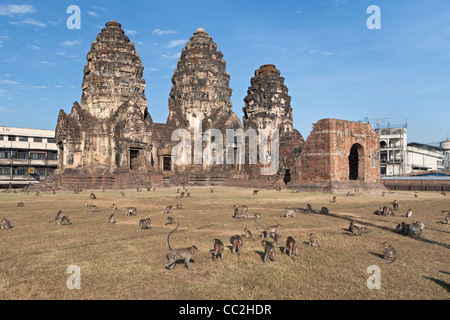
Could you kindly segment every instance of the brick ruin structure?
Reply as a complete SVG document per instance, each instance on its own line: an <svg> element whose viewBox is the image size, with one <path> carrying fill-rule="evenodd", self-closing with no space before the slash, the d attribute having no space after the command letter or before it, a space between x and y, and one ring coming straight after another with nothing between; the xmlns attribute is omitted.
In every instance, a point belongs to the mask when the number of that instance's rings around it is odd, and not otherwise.
<svg viewBox="0 0 450 320"><path fill-rule="evenodd" d="M367 124L331 119L320 120L306 141L293 126L291 99L280 72L274 65L266 64L256 70L244 101L242 122L232 110L230 80L223 55L209 34L201 28L197 29L182 51L173 75L168 107L169 113L166 123L153 123L146 103L144 69L138 53L118 22L111 20L100 32L88 52L82 87L81 103L75 102L69 115L60 110L55 136L58 147L59 166L52 179L63 187L116 188L147 187L151 185L224 185L266 187L286 184L306 189L335 190L370 187L378 189L380 179L378 134ZM236 136L231 144L227 144L226 134L230 129L234 132L252 129L256 131L263 129L279 130L279 170L271 175L262 175L260 169L265 166L259 161L253 164L249 160L249 144L243 149L237 145ZM175 163L172 152L180 140L172 141L171 136L178 129L193 137L200 132L200 146L202 151L209 145L212 156L223 159L223 163L196 163L194 151L187 155L184 163ZM204 139L214 129L223 135L214 135L214 139ZM210 146L221 139L223 143L223 149ZM245 163L237 163L239 157L244 157ZM234 159L233 163L226 162L227 156Z"/></svg>

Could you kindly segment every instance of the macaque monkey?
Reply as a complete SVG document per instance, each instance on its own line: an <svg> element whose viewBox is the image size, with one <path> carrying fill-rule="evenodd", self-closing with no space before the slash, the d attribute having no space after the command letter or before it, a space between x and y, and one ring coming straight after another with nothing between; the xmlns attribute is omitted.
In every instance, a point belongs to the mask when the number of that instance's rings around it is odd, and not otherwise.
<svg viewBox="0 0 450 320"><path fill-rule="evenodd" d="M243 241L241 237L239 235L235 235L230 238L230 242L232 245L232 253L233 255L236 251L239 257L242 250L243 245Z"/></svg>
<svg viewBox="0 0 450 320"><path fill-rule="evenodd" d="M17 205L17 207L24 207L24 203L23 202L19 202Z"/></svg>
<svg viewBox="0 0 450 320"><path fill-rule="evenodd" d="M296 210L291 208L289 208L285 209L285 212L281 215L279 216L282 217L291 218L295 218L296 214Z"/></svg>
<svg viewBox="0 0 450 320"><path fill-rule="evenodd" d="M295 262L295 256L298 255L297 244L297 242L290 236L289 236L286 241L286 244L283 252L286 253L287 251L289 255Z"/></svg>
<svg viewBox="0 0 450 320"><path fill-rule="evenodd" d="M117 210L117 205L113 203L111 207L112 209Z"/></svg>
<svg viewBox="0 0 450 320"><path fill-rule="evenodd" d="M311 233L309 239L309 246L318 246L319 248L319 245L315 236L314 233Z"/></svg>
<svg viewBox="0 0 450 320"><path fill-rule="evenodd" d="M139 230L151 229L151 219L149 218L144 218L146 219L141 219L139 223Z"/></svg>
<svg viewBox="0 0 450 320"><path fill-rule="evenodd" d="M90 199L96 199L96 195L94 193L90 193Z"/></svg>
<svg viewBox="0 0 450 320"><path fill-rule="evenodd" d="M92 212L99 212L98 207L95 205L91 205L90 208Z"/></svg>
<svg viewBox="0 0 450 320"><path fill-rule="evenodd" d="M127 207L125 210L124 214L127 216L134 215L134 216L137 215L136 209L137 210L135 207Z"/></svg>
<svg viewBox="0 0 450 320"><path fill-rule="evenodd" d="M259 190L253 190L253 195L257 195Z"/></svg>
<svg viewBox="0 0 450 320"><path fill-rule="evenodd" d="M170 205L168 206L166 206L165 209L164 214L168 214L172 212L172 207L174 206Z"/></svg>
<svg viewBox="0 0 450 320"><path fill-rule="evenodd" d="M399 208L398 202L399 201L395 200L393 202L393 208L394 210L398 210Z"/></svg>
<svg viewBox="0 0 450 320"><path fill-rule="evenodd" d="M167 216L166 220L165 225L171 224L175 224L175 220L170 216Z"/></svg>
<svg viewBox="0 0 450 320"><path fill-rule="evenodd" d="M115 214L111 214L108 220L108 223L113 224L115 224L116 223Z"/></svg>
<svg viewBox="0 0 450 320"><path fill-rule="evenodd" d="M332 201L332 203L336 203L336 196L333 196L331 203Z"/></svg>
<svg viewBox="0 0 450 320"><path fill-rule="evenodd" d="M11 229L12 227L10 221L5 218L3 218L0 224L0 229L7 230Z"/></svg>
<svg viewBox="0 0 450 320"><path fill-rule="evenodd" d="M251 239L252 238L252 234L250 230L246 228L244 229L244 233L243 237L247 239Z"/></svg>
<svg viewBox="0 0 450 320"><path fill-rule="evenodd" d="M260 220L261 219L261 215L259 213L255 213L254 215L254 219Z"/></svg>
<svg viewBox="0 0 450 320"><path fill-rule="evenodd" d="M274 255L275 251L273 244L266 240L262 240L262 242L261 243L264 248L264 254L263 263L265 263L270 259L273 263L274 259Z"/></svg>
<svg viewBox="0 0 450 320"><path fill-rule="evenodd" d="M213 249L209 251L212 255L212 259L214 262L216 258L219 257L220 257L221 260L223 258L224 250L224 245L221 240L220 240L216 238L214 239L213 240Z"/></svg>
<svg viewBox="0 0 450 320"><path fill-rule="evenodd" d="M169 251L167 255L166 256L168 260L165 264L165 267L170 270L174 267L178 259L179 260L184 260L184 263L186 267L189 271L191 271L190 262L191 259L194 254L198 252L198 249L194 246L193 246L186 248L176 249L172 249L169 242L169 238L172 233L176 231L179 226L179 222L176 227L170 232L169 233L166 239L167 246Z"/></svg>
<svg viewBox="0 0 450 320"><path fill-rule="evenodd" d="M384 247L383 254L383 258L386 260L390 260L391 263L395 261L396 257L396 251L389 243L385 242L383 243Z"/></svg>
<svg viewBox="0 0 450 320"><path fill-rule="evenodd" d="M407 211L405 216L408 218L412 216L412 211L410 207Z"/></svg>

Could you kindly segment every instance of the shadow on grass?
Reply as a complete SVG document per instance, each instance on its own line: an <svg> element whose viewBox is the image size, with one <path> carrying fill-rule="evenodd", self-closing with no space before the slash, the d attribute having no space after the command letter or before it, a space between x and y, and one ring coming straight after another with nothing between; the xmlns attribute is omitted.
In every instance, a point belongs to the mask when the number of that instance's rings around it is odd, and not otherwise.
<svg viewBox="0 0 450 320"><path fill-rule="evenodd" d="M383 254L376 253L372 252L368 252L368 253L376 256L382 259L384 258Z"/></svg>
<svg viewBox="0 0 450 320"><path fill-rule="evenodd" d="M330 213L329 213L325 216L329 216L334 218L346 220L350 222L350 221L354 220L358 223L362 225L369 226L373 228L376 228L391 232L398 234L394 228L381 226L373 224L369 222L365 222L358 220L354 219L353 217L341 216L336 214ZM448 244L443 243L427 239L420 237L409 237L412 239L426 243L431 244L437 245L445 248L450 249L450 245Z"/></svg>
<svg viewBox="0 0 450 320"><path fill-rule="evenodd" d="M424 276L424 278L432 281L441 286L448 292L450 292L450 284L444 281L437 279L429 277Z"/></svg>

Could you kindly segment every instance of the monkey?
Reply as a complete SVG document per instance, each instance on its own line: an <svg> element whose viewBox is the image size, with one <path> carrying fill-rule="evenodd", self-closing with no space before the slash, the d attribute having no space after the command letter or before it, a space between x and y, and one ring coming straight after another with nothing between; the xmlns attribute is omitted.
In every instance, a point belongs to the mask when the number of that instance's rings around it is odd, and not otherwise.
<svg viewBox="0 0 450 320"><path fill-rule="evenodd" d="M355 225L352 230L352 232L351 230L353 236L361 236L362 233L367 233L367 227L363 226Z"/></svg>
<svg viewBox="0 0 450 320"><path fill-rule="evenodd" d="M260 220L261 219L261 215L259 213L255 213L254 215L254 219Z"/></svg>
<svg viewBox="0 0 450 320"><path fill-rule="evenodd" d="M112 209L117 210L117 206L114 202L111 207Z"/></svg>
<svg viewBox="0 0 450 320"><path fill-rule="evenodd" d="M382 194L382 196L385 196L385 191L383 191Z"/></svg>
<svg viewBox="0 0 450 320"><path fill-rule="evenodd" d="M443 215L444 213L444 217L443 220L439 223L448 224L446 225L450 224L450 212L448 211L442 210Z"/></svg>
<svg viewBox="0 0 450 320"><path fill-rule="evenodd" d="M87 209L89 206L89 205L87 201L85 201L84 205Z"/></svg>
<svg viewBox="0 0 450 320"><path fill-rule="evenodd" d="M58 224L60 224L58 223L62 220L63 216L62 212L63 211L59 210L55 217L55 223Z"/></svg>
<svg viewBox="0 0 450 320"><path fill-rule="evenodd" d="M172 212L172 207L174 206L170 205L168 206L166 206L165 209L164 214L168 214Z"/></svg>
<svg viewBox="0 0 450 320"><path fill-rule="evenodd" d="M23 202L19 202L17 205L17 207L24 207L24 203Z"/></svg>
<svg viewBox="0 0 450 320"><path fill-rule="evenodd" d="M40 191L37 191L35 195L38 196L40 196Z"/></svg>
<svg viewBox="0 0 450 320"><path fill-rule="evenodd" d="M115 218L115 214L111 214L108 220L108 223L115 224L116 222Z"/></svg>
<svg viewBox="0 0 450 320"><path fill-rule="evenodd" d="M396 255L397 257L396 251L389 243L385 242L383 243L384 247L383 254L383 259L388 260L390 260L390 263L394 262L396 259Z"/></svg>
<svg viewBox="0 0 450 320"><path fill-rule="evenodd" d="M144 218L146 219L141 219L139 222L139 230L151 229L151 219L149 218Z"/></svg>
<svg viewBox="0 0 450 320"><path fill-rule="evenodd" d="M400 226L401 226L400 228L400 232L401 234L406 235L410 234L411 230L410 232L410 225L405 223L406 222L402 222Z"/></svg>
<svg viewBox="0 0 450 320"><path fill-rule="evenodd" d="M252 238L252 234L250 230L246 228L244 230L245 235L244 233L243 237L247 239L251 239Z"/></svg>
<svg viewBox="0 0 450 320"><path fill-rule="evenodd" d="M312 207L308 202L307 206L307 210L306 208L307 212L312 212L313 210L312 211Z"/></svg>
<svg viewBox="0 0 450 320"><path fill-rule="evenodd" d="M395 227L397 228L395 229L397 233L402 233L402 226L403 225L399 224Z"/></svg>
<svg viewBox="0 0 450 320"><path fill-rule="evenodd" d="M253 195L257 195L259 190L253 190Z"/></svg>
<svg viewBox="0 0 450 320"><path fill-rule="evenodd" d="M190 193L186 193L186 196L189 197L190 197L191 194Z"/></svg>
<svg viewBox="0 0 450 320"><path fill-rule="evenodd" d="M96 199L96 195L94 193L90 193L90 199Z"/></svg>
<svg viewBox="0 0 450 320"><path fill-rule="evenodd" d="M137 215L136 209L137 210L135 207L127 207L125 210L124 214L127 216L131 215L135 215L133 216Z"/></svg>
<svg viewBox="0 0 450 320"><path fill-rule="evenodd" d="M318 213L323 214L329 214L329 212L328 208L324 207L322 207L321 211Z"/></svg>
<svg viewBox="0 0 450 320"><path fill-rule="evenodd" d="M333 196L331 203L332 201L332 203L336 203L336 196Z"/></svg>
<svg viewBox="0 0 450 320"><path fill-rule="evenodd" d="M215 191L211 188L210 191L212 193Z"/></svg>
<svg viewBox="0 0 450 320"><path fill-rule="evenodd" d="M248 207L245 205L243 205L242 208L241 212L244 213L246 213L248 211Z"/></svg>
<svg viewBox="0 0 450 320"><path fill-rule="evenodd" d="M355 195L350 192L349 192L345 195L348 196L353 196Z"/></svg>
<svg viewBox="0 0 450 320"><path fill-rule="evenodd" d="M10 221L5 218L3 218L0 224L0 229L8 230L12 228Z"/></svg>
<svg viewBox="0 0 450 320"><path fill-rule="evenodd" d="M287 208L284 213L280 215L280 217L293 218L295 218L296 214L296 210L291 208Z"/></svg>
<svg viewBox="0 0 450 320"><path fill-rule="evenodd" d="M309 246L315 247L314 246L320 247L314 234L315 233L311 233L309 239Z"/></svg>
<svg viewBox="0 0 450 320"><path fill-rule="evenodd" d="M417 193L414 194L415 198L419 197L418 196Z"/></svg>
<svg viewBox="0 0 450 320"><path fill-rule="evenodd" d="M254 220L256 224L257 224L264 229L262 231L257 228L257 230L261 233L263 238L265 239L270 237L274 239L275 242L277 242L280 237L281 237L278 231L283 227L281 226L283 225L279 224L275 226L271 226L267 228L264 228L258 223Z"/></svg>
<svg viewBox="0 0 450 320"><path fill-rule="evenodd" d="M444 191L442 192L443 196L446 196L446 192Z"/></svg>
<svg viewBox="0 0 450 320"><path fill-rule="evenodd" d="M125 194L122 190L121 193L122 197L125 197Z"/></svg>
<svg viewBox="0 0 450 320"><path fill-rule="evenodd" d="M394 210L398 210L399 207L398 202L399 201L395 200L393 202L393 208Z"/></svg>
<svg viewBox="0 0 450 320"><path fill-rule="evenodd" d="M176 249L172 249L169 242L169 238L172 233L176 231L179 226L179 221L177 225L171 232L170 231L166 239L167 246L169 251L166 257L168 260L165 264L165 268L172 270L175 265L177 260L179 260L183 259L186 267L189 271L191 271L190 262L191 259L194 254L198 252L198 249L194 246L192 246L188 248Z"/></svg>
<svg viewBox="0 0 450 320"><path fill-rule="evenodd" d="M276 191L281 191L281 187L279 186L277 186Z"/></svg>
<svg viewBox="0 0 450 320"><path fill-rule="evenodd" d="M224 245L221 240L220 240L216 238L214 239L213 240L213 249L209 251L212 255L212 259L214 262L216 258L219 257L221 258L219 259L223 259L224 249Z"/></svg>
<svg viewBox="0 0 450 320"><path fill-rule="evenodd" d="M390 215L394 215L394 213L392 209L387 207L388 206L384 206L382 210L382 214L385 216Z"/></svg>
<svg viewBox="0 0 450 320"><path fill-rule="evenodd" d="M238 214L236 218L239 219L243 219L249 217L245 214L243 213L239 213L241 214Z"/></svg>
<svg viewBox="0 0 450 320"><path fill-rule="evenodd" d="M239 257L242 250L243 245L243 241L241 237L239 235L235 235L230 238L230 243L232 244L232 248L231 250L233 255L236 251Z"/></svg>
<svg viewBox="0 0 450 320"><path fill-rule="evenodd" d="M352 232L354 228L357 224L355 220L352 220L350 223L348 230L351 232Z"/></svg>
<svg viewBox="0 0 450 320"><path fill-rule="evenodd" d="M235 204L234 207L235 207L234 211L233 218L237 218L239 214L239 209L237 204Z"/></svg>
<svg viewBox="0 0 450 320"><path fill-rule="evenodd" d="M141 187L137 187L136 190L137 192L141 192L142 190L142 188Z"/></svg>
<svg viewBox="0 0 450 320"><path fill-rule="evenodd" d="M175 220L170 216L167 216L166 220L165 225L171 224L175 224Z"/></svg>
<svg viewBox="0 0 450 320"><path fill-rule="evenodd" d="M285 253L288 252L288 255L293 259L291 260L295 261L295 256L299 254L298 253L297 242L290 236L289 236L286 241L286 244L283 252Z"/></svg>
<svg viewBox="0 0 450 320"><path fill-rule="evenodd" d="M183 209L183 208L181 204L176 204L176 209Z"/></svg>
<svg viewBox="0 0 450 320"><path fill-rule="evenodd" d="M62 216L58 221L57 219L56 224L61 225L69 225L71 224L69 218L67 216Z"/></svg>
<svg viewBox="0 0 450 320"><path fill-rule="evenodd" d="M405 216L408 218L412 216L412 212L411 208L409 208L406 213Z"/></svg>
<svg viewBox="0 0 450 320"><path fill-rule="evenodd" d="M274 259L274 255L275 251L273 244L266 240L262 240L262 242L261 243L264 248L264 255L263 262L264 264L270 259L273 263Z"/></svg>
<svg viewBox="0 0 450 320"><path fill-rule="evenodd" d="M91 205L90 208L92 212L99 212L98 207L95 205Z"/></svg>
<svg viewBox="0 0 450 320"><path fill-rule="evenodd" d="M183 198L185 196L185 192L181 192L180 197L181 198Z"/></svg>
<svg viewBox="0 0 450 320"><path fill-rule="evenodd" d="M418 236L421 234L425 227L423 223L419 221L414 222L416 223L411 224L409 231L409 235L414 236Z"/></svg>

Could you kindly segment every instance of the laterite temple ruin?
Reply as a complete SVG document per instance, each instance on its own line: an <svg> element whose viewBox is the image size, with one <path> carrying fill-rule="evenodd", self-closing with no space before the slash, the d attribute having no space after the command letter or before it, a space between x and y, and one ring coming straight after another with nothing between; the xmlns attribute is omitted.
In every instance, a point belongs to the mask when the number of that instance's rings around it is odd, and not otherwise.
<svg viewBox="0 0 450 320"><path fill-rule="evenodd" d="M273 64L262 65L252 77L244 102L242 122L234 112L231 100L232 90L229 85L230 78L223 55L209 34L201 28L197 29L183 49L173 76L168 105L169 114L166 123L154 123L146 102L144 68L134 44L125 34L119 23L113 20L106 24L90 47L84 69L81 102L74 102L70 115L60 110L56 130L56 142L58 146L58 168L53 178L62 187L116 188L147 187L151 185L216 185L267 187L280 186L286 184L307 190L341 191L348 190L358 191L383 188L380 182L379 136L368 124L332 119L323 119L314 124L313 129L306 141L293 126L293 111L289 94L280 71ZM184 129L192 133L196 130L218 129L225 134L226 129L259 130L268 128L279 131L279 169L276 174L265 176L260 173L261 163L249 163L246 145L245 163L201 164L175 164L171 156L172 149L179 141L171 141L171 134L178 129ZM237 157L242 150L232 147L229 151Z"/></svg>

